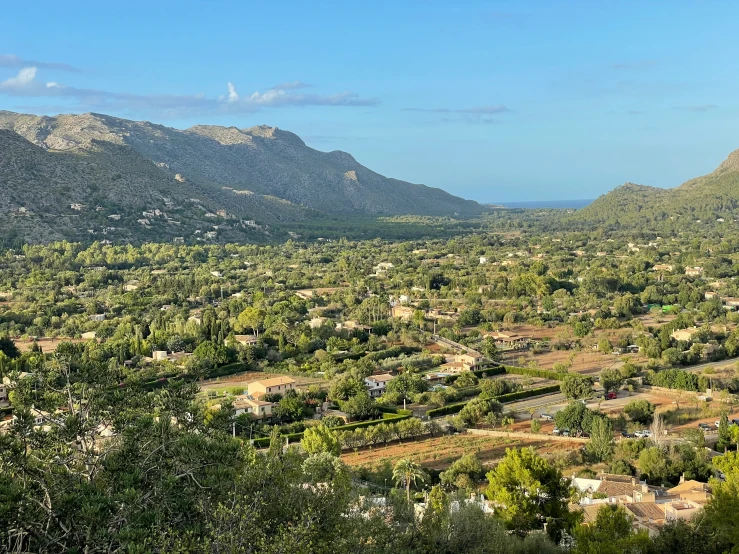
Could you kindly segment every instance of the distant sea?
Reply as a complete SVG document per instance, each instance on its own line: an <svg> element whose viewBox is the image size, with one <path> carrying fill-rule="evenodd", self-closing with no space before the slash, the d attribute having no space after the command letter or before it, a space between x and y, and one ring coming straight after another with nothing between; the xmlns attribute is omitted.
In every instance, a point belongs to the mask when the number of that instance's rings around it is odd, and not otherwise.
<svg viewBox="0 0 739 554"><path fill-rule="evenodd" d="M594 201L591 199L577 199L575 200L564 200L542 201L510 202L499 202L491 203L491 205L497 205L509 208L530 208L534 209L539 208L568 209L579 209L585 207Z"/></svg>

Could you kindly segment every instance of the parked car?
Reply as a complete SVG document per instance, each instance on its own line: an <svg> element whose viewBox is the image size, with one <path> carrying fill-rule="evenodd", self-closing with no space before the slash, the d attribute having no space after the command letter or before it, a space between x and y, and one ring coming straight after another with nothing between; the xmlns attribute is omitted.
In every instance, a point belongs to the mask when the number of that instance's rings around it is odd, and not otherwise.
<svg viewBox="0 0 739 554"><path fill-rule="evenodd" d="M584 405L588 404L587 403L585 399L581 399L578 401Z"/></svg>
<svg viewBox="0 0 739 554"><path fill-rule="evenodd" d="M634 438L634 435L626 431L622 431L620 435L624 438Z"/></svg>
<svg viewBox="0 0 739 554"><path fill-rule="evenodd" d="M739 425L739 419L733 419L729 422L734 425Z"/></svg>
<svg viewBox="0 0 739 554"><path fill-rule="evenodd" d="M716 420L714 424L717 429L719 428L720 424L720 420Z"/></svg>
<svg viewBox="0 0 739 554"><path fill-rule="evenodd" d="M552 414L547 413L543 413L540 415L540 419L547 421L551 421L554 419Z"/></svg>
<svg viewBox="0 0 739 554"><path fill-rule="evenodd" d="M639 430L641 431L636 431L634 434L635 437L640 438L647 438L651 437L651 431L647 430Z"/></svg>
<svg viewBox="0 0 739 554"><path fill-rule="evenodd" d="M698 426L698 428L705 431L710 430L710 426L706 423L699 423Z"/></svg>
<svg viewBox="0 0 739 554"><path fill-rule="evenodd" d="M555 435L559 435L560 434L560 430L559 428L555 426L553 430L553 434Z"/></svg>
<svg viewBox="0 0 739 554"><path fill-rule="evenodd" d="M606 399L609 400L616 399L617 397L617 393L612 391L606 394Z"/></svg>

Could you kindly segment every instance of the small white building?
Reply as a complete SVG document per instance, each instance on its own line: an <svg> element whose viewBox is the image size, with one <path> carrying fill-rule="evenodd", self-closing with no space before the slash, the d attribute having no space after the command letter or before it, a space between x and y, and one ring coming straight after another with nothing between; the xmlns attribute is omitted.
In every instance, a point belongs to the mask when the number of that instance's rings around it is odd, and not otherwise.
<svg viewBox="0 0 739 554"><path fill-rule="evenodd" d="M365 385L370 396L373 397L378 397L385 393L387 383L393 379L393 375L387 374L372 375L366 378L365 379Z"/></svg>

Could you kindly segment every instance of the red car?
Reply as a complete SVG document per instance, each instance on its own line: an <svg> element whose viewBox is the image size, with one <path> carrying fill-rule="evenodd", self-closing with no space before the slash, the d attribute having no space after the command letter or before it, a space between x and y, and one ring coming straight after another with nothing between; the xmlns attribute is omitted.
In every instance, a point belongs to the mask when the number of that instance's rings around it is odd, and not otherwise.
<svg viewBox="0 0 739 554"><path fill-rule="evenodd" d="M608 400L617 398L617 393L615 392L610 392L606 394L606 399Z"/></svg>

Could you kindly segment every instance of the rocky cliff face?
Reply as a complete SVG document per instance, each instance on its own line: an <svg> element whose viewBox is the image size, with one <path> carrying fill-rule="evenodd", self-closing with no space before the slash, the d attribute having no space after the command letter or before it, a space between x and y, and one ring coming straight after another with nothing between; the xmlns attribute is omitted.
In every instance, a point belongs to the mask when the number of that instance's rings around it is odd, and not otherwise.
<svg viewBox="0 0 739 554"><path fill-rule="evenodd" d="M234 127L198 126L182 131L146 122L136 122L99 114L65 115L46 117L0 112L0 129L11 130L44 150L79 154L102 149L111 152L117 147L118 152L128 151L151 164L162 176L172 180L179 174L189 193L196 192L206 200L230 209L238 216L277 221L299 217L309 217L313 211L334 215L396 215L407 214L430 215L475 215L483 210L479 204L450 195L443 190L386 178L361 165L349 154L342 152L321 152L310 148L295 134L268 126L239 129Z"/></svg>

